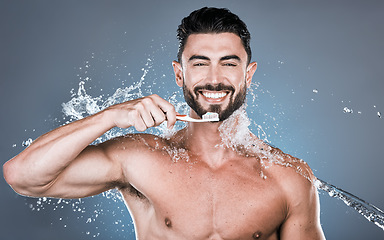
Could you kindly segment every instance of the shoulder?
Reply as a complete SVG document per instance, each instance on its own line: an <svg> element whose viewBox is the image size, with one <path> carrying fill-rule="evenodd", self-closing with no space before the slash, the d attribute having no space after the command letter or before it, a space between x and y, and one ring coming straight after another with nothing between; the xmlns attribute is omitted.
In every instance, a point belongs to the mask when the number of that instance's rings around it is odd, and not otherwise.
<svg viewBox="0 0 384 240"><path fill-rule="evenodd" d="M166 150L169 148L169 144L168 140L155 135L149 134L141 134L130 134L123 136L114 138L102 143L97 146L105 155L111 161L117 163L121 168L128 169L133 169L138 167L143 166L149 167L155 163L158 164L166 164L169 159L169 155Z"/></svg>
<svg viewBox="0 0 384 240"><path fill-rule="evenodd" d="M272 174L285 198L288 206L294 206L303 203L307 202L309 205L314 199L312 198L317 197L317 190L314 184L316 178L313 173L311 169L307 163L301 159L297 158L285 153L277 148L271 147L270 150L271 155L270 155L272 159L269 159L269 164L270 168L269 172Z"/></svg>
<svg viewBox="0 0 384 240"><path fill-rule="evenodd" d="M320 224L320 207L317 189L314 183L316 179L307 163L299 159L283 153L280 149L274 149L275 153L281 157L279 163L274 165L271 170L284 199L286 211L286 217L280 231L281 237L283 239L289 238L302 239L325 239Z"/></svg>
<svg viewBox="0 0 384 240"><path fill-rule="evenodd" d="M143 134L130 134L109 140L99 145L110 160L118 165L123 173L124 181L137 186L148 180L157 173L164 170L171 162L169 155L166 150L169 144L168 140L151 134Z"/></svg>

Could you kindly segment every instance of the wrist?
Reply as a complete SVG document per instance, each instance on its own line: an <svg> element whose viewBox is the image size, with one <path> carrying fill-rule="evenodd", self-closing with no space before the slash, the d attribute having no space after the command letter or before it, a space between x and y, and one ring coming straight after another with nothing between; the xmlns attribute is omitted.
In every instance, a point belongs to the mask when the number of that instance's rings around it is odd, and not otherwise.
<svg viewBox="0 0 384 240"><path fill-rule="evenodd" d="M96 114L98 115L99 119L103 125L106 130L107 131L112 128L117 127L116 123L115 122L115 115L113 110L108 108L103 110Z"/></svg>

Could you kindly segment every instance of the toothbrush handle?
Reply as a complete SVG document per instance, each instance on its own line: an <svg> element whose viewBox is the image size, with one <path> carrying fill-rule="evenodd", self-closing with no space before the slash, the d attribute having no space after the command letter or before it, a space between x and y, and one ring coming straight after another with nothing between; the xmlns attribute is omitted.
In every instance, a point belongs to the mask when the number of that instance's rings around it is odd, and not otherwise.
<svg viewBox="0 0 384 240"><path fill-rule="evenodd" d="M186 115L176 115L176 119L182 121L186 121L187 122L189 117Z"/></svg>

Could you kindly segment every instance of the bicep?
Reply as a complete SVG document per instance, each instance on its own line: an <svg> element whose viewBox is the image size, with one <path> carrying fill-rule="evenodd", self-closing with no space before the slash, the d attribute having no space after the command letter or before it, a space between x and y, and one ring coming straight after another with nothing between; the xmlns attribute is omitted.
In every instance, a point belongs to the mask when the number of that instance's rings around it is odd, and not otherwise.
<svg viewBox="0 0 384 240"><path fill-rule="evenodd" d="M288 215L280 230L280 235L281 239L309 239L320 240L325 239L320 223L320 210L318 194L316 188L311 184L310 188L304 189L297 189L296 191L304 190L300 192L301 193L296 192L296 197L289 200L294 202L289 202L289 208Z"/></svg>
<svg viewBox="0 0 384 240"><path fill-rule="evenodd" d="M109 156L107 152L108 147L102 146L89 146L82 151L75 160L60 173L57 178L48 185L44 194L49 197L70 198L80 198L98 194L102 192L118 186L122 179L122 175L121 168L118 162Z"/></svg>

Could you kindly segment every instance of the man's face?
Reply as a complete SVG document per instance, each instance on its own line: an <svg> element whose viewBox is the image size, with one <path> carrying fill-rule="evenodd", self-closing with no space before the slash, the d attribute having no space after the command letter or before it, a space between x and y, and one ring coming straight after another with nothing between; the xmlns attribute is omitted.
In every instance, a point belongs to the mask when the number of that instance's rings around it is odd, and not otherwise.
<svg viewBox="0 0 384 240"><path fill-rule="evenodd" d="M256 69L256 63L252 63L247 66L247 55L239 37L232 33L221 33L217 34L193 34L189 36L182 55L182 64L173 61L177 84L183 88L185 99L188 104L193 110L192 115L197 115L200 117L207 112L218 112L221 121L227 118L244 103L246 95L246 89L249 87L253 73Z"/></svg>

